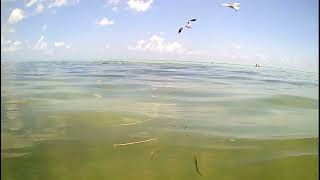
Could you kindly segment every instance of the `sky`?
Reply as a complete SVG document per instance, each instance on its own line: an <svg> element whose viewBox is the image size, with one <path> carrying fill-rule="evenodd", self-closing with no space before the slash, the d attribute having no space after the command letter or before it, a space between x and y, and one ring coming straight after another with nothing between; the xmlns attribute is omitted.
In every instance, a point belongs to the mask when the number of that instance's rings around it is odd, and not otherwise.
<svg viewBox="0 0 320 180"><path fill-rule="evenodd" d="M136 59L184 61L209 61L225 63L267 66L302 70L310 72L318 72L319 44L319 5L317 0L239 0L240 6L239 12L220 5L224 3L229 3L233 1L215 0L79 0L1 0L1 59L11 61L82 60ZM192 25L192 29L188 29L179 34L177 30L192 18L198 19Z"/></svg>

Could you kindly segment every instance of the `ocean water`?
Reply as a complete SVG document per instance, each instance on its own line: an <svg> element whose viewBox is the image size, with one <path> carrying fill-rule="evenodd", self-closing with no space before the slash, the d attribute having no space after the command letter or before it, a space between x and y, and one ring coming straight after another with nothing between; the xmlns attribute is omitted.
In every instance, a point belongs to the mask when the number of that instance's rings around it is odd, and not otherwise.
<svg viewBox="0 0 320 180"><path fill-rule="evenodd" d="M232 180L249 179L271 180L318 179L319 141L318 126L319 120L318 74L282 69L213 63L204 63L156 61L108 61L86 62L55 62L1 62L1 178L10 180L17 179L47 180L94 179L206 179Z"/></svg>

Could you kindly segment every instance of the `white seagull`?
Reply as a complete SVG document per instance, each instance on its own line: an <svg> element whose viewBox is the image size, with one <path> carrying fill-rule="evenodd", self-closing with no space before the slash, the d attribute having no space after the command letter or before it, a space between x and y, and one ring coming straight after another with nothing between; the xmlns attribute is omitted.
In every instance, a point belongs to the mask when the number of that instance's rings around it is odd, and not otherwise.
<svg viewBox="0 0 320 180"><path fill-rule="evenodd" d="M184 28L188 28L187 29L191 28L191 21L196 21L196 19L192 19L188 21L187 24L187 25L181 27L178 31L178 33L181 33Z"/></svg>
<svg viewBox="0 0 320 180"><path fill-rule="evenodd" d="M240 9L240 3L232 3L230 4L224 3L220 5L222 5L222 6L231 8L237 11Z"/></svg>

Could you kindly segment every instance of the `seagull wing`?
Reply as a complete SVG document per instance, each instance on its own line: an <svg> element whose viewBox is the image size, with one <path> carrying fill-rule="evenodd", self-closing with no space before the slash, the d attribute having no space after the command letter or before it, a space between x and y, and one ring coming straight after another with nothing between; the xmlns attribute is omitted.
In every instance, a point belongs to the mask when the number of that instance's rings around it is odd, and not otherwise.
<svg viewBox="0 0 320 180"><path fill-rule="evenodd" d="M188 20L191 21L196 21L196 19L190 19L192 20Z"/></svg>
<svg viewBox="0 0 320 180"><path fill-rule="evenodd" d="M238 11L240 8L240 3L233 3L232 5L234 9Z"/></svg>
<svg viewBox="0 0 320 180"><path fill-rule="evenodd" d="M178 33L181 33L183 29L183 27L181 27L178 31Z"/></svg>
<svg viewBox="0 0 320 180"><path fill-rule="evenodd" d="M224 4L220 4L225 7L229 7L230 5L231 4L222 3Z"/></svg>

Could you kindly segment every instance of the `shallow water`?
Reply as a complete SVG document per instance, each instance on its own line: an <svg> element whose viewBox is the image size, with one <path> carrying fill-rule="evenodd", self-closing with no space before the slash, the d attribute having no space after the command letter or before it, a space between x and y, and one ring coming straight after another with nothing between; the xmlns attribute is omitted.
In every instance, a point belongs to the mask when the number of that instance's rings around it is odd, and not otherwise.
<svg viewBox="0 0 320 180"><path fill-rule="evenodd" d="M318 118L319 114L318 79L317 74L280 69L211 63L183 63L124 61L97 62L1 62L1 177L7 179L185 179L317 179L319 175L318 170ZM143 143L114 146L115 145L147 140L154 139Z"/></svg>

